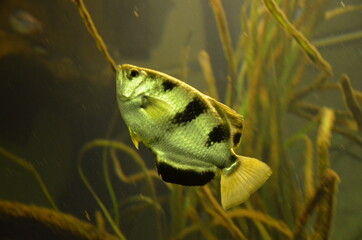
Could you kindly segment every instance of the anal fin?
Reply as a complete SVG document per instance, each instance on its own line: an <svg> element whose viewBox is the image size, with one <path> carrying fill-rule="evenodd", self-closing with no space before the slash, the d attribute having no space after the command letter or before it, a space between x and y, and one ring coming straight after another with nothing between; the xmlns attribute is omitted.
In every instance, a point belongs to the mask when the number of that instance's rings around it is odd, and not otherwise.
<svg viewBox="0 0 362 240"><path fill-rule="evenodd" d="M139 149L139 143L141 140L139 136L134 132L133 131L130 127L129 130L131 138L132 141L137 150Z"/></svg>

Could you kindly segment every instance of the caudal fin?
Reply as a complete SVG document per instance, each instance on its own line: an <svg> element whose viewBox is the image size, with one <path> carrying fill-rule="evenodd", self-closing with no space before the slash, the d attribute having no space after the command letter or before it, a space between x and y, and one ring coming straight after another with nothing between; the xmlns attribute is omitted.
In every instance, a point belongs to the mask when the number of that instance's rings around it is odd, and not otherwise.
<svg viewBox="0 0 362 240"><path fill-rule="evenodd" d="M259 189L270 176L272 172L268 165L261 161L256 159L242 156L238 156L237 163L233 166L237 169L229 169L230 174L223 172L221 176L221 200L222 206L225 210L232 207L236 206L247 200L252 193Z"/></svg>

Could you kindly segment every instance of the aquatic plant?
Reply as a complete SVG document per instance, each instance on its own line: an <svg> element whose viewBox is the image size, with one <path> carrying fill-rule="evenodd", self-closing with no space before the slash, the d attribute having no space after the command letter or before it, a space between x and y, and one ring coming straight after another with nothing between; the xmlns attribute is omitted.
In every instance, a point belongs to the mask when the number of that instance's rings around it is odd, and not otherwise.
<svg viewBox="0 0 362 240"><path fill-rule="evenodd" d="M229 211L224 211L219 203L218 180L203 187L184 187L161 182L154 168L148 169L144 159L131 147L117 140L97 139L85 144L79 154L79 172L82 179L96 200L102 212L96 214L99 227L104 228L104 218L118 239L126 239L126 233L122 226L122 217L135 213L142 214L148 210L154 211L157 239L188 239L200 235L205 239L218 239L228 236L234 239L328 239L331 230L339 177L330 167L330 147L333 136L337 133L362 148L362 139L359 134L362 127L362 114L361 109L362 93L353 89L351 81L347 75L343 75L340 82L334 84L330 80L333 73L333 68L310 40L316 28L318 22L346 12L358 10L360 6L338 9L327 12L323 8L325 0L286 1L266 0L262 1L246 0L241 9L241 22L242 30L237 45L233 45L221 0L210 0L217 24L228 69L225 103L244 115L246 119L243 142L240 150L244 155L256 157L268 163L273 168L273 175L267 184L244 204ZM95 148L103 152L102 167L112 206L106 206L90 184L82 167L86 162L87 153ZM115 63L97 30L82 0L71 0L76 4L87 28L96 41L98 47L114 71ZM308 95L339 88L346 109L340 110L318 105L308 102ZM120 181L126 184L142 182L147 186L147 194L130 196L120 201L110 177L110 163ZM221 95L215 87L215 79L210 58L207 52L202 50L199 55L199 62L212 97L219 99ZM57 209L40 176L26 161L0 147L0 154L24 167L33 173L53 207ZM305 145L303 169L295 169L293 146L298 142ZM292 114L305 119L304 125L296 126L296 133L284 132L284 126ZM126 154L139 166L139 171L133 174L125 173L122 167ZM159 184L165 185L168 191L167 195L158 195ZM335 38L328 42L343 41L346 39ZM82 223L76 224L81 229L87 229ZM12 207L5 204L4 209ZM112 123L108 131L112 131Z"/></svg>
<svg viewBox="0 0 362 240"><path fill-rule="evenodd" d="M244 139L248 143L242 145L241 151L264 160L270 164L274 172L269 184L256 194L245 204L245 208L238 208L225 212L217 200L219 194L215 192L217 183L198 188L186 189L180 186L168 185L170 192L167 198L170 207L172 225L170 235L172 239L182 239L198 231L206 239L216 239L219 234L229 232L230 236L240 239L274 239L278 238L295 239L325 239L329 237L339 176L330 168L329 151L332 135L336 132L360 145L362 141L358 134L362 125L361 106L361 93L354 90L348 77L344 75L339 85L328 82L333 73L332 67L323 57L309 39L312 35L319 20L323 19L325 0L313 1L284 1L264 0L264 5L257 1L246 1L242 8L241 20L242 32L235 50L233 47L224 10L220 0L209 0L214 13L228 68L228 84L225 102L246 116ZM98 146L107 146L111 148L111 155L117 174L123 182L132 182L146 179L154 194L146 201L158 212L163 204L155 193L152 176L157 176L153 169L146 169L142 158L123 144L105 140L98 140ZM347 111L342 112L334 109L305 102L306 97L313 92L324 91L331 88L340 88L345 101ZM199 60L209 87L210 95L218 100L218 95L209 56L206 51L200 51ZM115 153L116 149L132 154L134 159L141 167L141 172L128 177L122 172L121 161ZM293 163L290 158L292 145L300 140L305 143L304 173L293 168ZM308 120L298 133L290 136L283 132L283 125L290 112ZM81 0L74 0L78 7L90 33L98 38L94 25L90 17L85 18L87 11ZM312 82L303 79L309 67L320 71ZM304 174L304 191L300 189L295 174ZM106 49L105 45L97 41L98 46L102 52ZM311 134L317 130L317 138L312 141ZM105 58L113 65L108 53ZM314 214L314 223L309 223ZM161 232L158 237L166 237ZM332 13L325 13L327 18ZM309 15L310 10L315 14Z"/></svg>
<svg viewBox="0 0 362 240"><path fill-rule="evenodd" d="M93 240L116 240L118 238L106 232L105 229L95 227L89 223L80 220L68 214L62 213L58 211L50 209L18 203L4 201L0 201L0 227L2 239L59 239L80 240L84 239Z"/></svg>

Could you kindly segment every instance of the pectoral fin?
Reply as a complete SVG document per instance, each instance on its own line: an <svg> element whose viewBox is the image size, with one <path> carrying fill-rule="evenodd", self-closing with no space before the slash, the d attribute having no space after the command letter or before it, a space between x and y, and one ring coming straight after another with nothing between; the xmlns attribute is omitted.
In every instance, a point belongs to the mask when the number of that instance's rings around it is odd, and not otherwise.
<svg viewBox="0 0 362 240"><path fill-rule="evenodd" d="M164 101L163 100L148 96L143 96L142 103L142 107L150 117L156 119L165 116L165 114L169 111L170 107L168 103Z"/></svg>

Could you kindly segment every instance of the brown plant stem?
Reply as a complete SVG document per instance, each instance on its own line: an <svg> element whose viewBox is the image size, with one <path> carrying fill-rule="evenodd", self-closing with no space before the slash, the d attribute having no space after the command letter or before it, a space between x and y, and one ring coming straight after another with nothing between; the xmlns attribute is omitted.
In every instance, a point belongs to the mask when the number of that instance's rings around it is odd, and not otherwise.
<svg viewBox="0 0 362 240"><path fill-rule="evenodd" d="M227 215L231 218L235 218L240 217L252 219L254 221L258 222L263 223L268 226L275 229L281 233L289 239L293 238L292 237L292 232L289 228L283 221L279 221L275 219L268 215L258 211L251 210L238 208L239 209L232 210L227 212Z"/></svg>
<svg viewBox="0 0 362 240"><path fill-rule="evenodd" d="M45 208L35 206L31 206L19 203L12 202L0 201L0 239L45 239L60 240L64 239L71 240L117 240L118 238L104 231L103 231L88 223L80 220L70 215Z"/></svg>
<svg viewBox="0 0 362 240"><path fill-rule="evenodd" d="M349 77L347 75L343 75L342 77L342 81L340 83L341 89L343 93L345 103L352 115L358 126L359 130L362 130L362 111L353 93L353 91Z"/></svg>
<svg viewBox="0 0 362 240"><path fill-rule="evenodd" d="M333 214L335 206L335 194L337 190L337 185L339 181L338 175L334 171L330 170L329 174L332 179L329 186L325 187L327 188L325 196L322 197L321 202L318 207L317 217L316 221L314 225L314 233L311 239L320 240L330 239L330 233L332 222ZM328 172L325 173L328 174Z"/></svg>
<svg viewBox="0 0 362 240"><path fill-rule="evenodd" d="M300 101L292 105L290 108L291 112L309 120L313 120L321 111L321 107L308 103L300 102ZM351 140L357 144L361 147L362 147L362 138L357 134L349 129L346 129L345 126L338 125L337 127L337 125L333 127L333 130L338 133ZM336 112L336 116L338 116L338 112Z"/></svg>
<svg viewBox="0 0 362 240"><path fill-rule="evenodd" d="M202 50L199 54L198 57L199 63L201 67L210 92L210 96L219 101L218 91L216 87L216 83L214 75L212 68L210 59L209 55L206 51Z"/></svg>
<svg viewBox="0 0 362 240"><path fill-rule="evenodd" d="M170 239L172 240L183 239L187 239L186 236L196 231L200 231L203 235L205 239L210 240L217 240L217 237L213 235L210 231L211 221L205 222L207 221L202 221L202 220L195 209L196 208L190 208L188 212L189 218L193 221L191 225L183 228L180 232L178 232L176 236Z"/></svg>
<svg viewBox="0 0 362 240"><path fill-rule="evenodd" d="M333 110L327 108L323 108L321 112L322 116L321 117L321 121L320 126L318 131L317 144L318 169L318 179L321 181L323 178L327 169L329 169L330 165L329 154L329 149L331 141L332 131L334 123L335 117Z"/></svg>
<svg viewBox="0 0 362 240"><path fill-rule="evenodd" d="M97 46L100 51L104 56L112 68L115 73L116 71L116 64L114 60L111 56L102 38L99 34L97 29L85 5L83 0L72 0L72 1L78 8L80 14L89 32L96 42Z"/></svg>
<svg viewBox="0 0 362 240"><path fill-rule="evenodd" d="M226 213L222 208L218 202L213 195L211 191L208 186L203 186L202 189L204 193L216 211L223 220L224 221L225 221L232 231L237 238L238 236L238 239L244 239L246 240L246 238L242 232L240 230L235 224L232 220L232 219L228 217Z"/></svg>
<svg viewBox="0 0 362 240"><path fill-rule="evenodd" d="M330 227L330 222L331 222L334 205L334 196L336 191L336 187L339 181L338 175L332 170L328 169L322 179L318 187L313 194L308 200L297 221L297 225L293 235L293 240L302 240L307 239L306 236L305 229L307 222L311 216L315 209L325 197L328 199L326 207L328 211L327 211L325 216L328 221L326 222L324 235L329 231ZM327 237L322 239L328 239Z"/></svg>
<svg viewBox="0 0 362 240"><path fill-rule="evenodd" d="M305 190L305 195L308 200L311 197L314 190L314 183L313 179L314 175L313 160L313 144L309 137L307 136L304 137L306 147L305 154L305 161L304 174L305 182L304 186Z"/></svg>
<svg viewBox="0 0 362 240"><path fill-rule="evenodd" d="M228 81L227 94L226 105L231 106L232 104L234 93L233 95L234 80L236 76L236 72L235 67L233 55L232 42L224 9L220 0L210 0L211 5L213 9L218 28L224 52L224 54L228 63L229 74L228 75Z"/></svg>
<svg viewBox="0 0 362 240"><path fill-rule="evenodd" d="M159 179L159 176L157 172L153 169L150 169L146 171L149 173L140 172L129 175L127 175L124 173L119 160L117 156L116 155L116 149L112 148L114 149L111 149L111 158L113 162L114 166L114 169L116 174L120 180L126 183L134 183L141 180L144 180L147 176L148 175L154 178Z"/></svg>
<svg viewBox="0 0 362 240"><path fill-rule="evenodd" d="M277 22L282 25L283 29L287 31L298 43L309 58L314 64L329 75L332 75L332 68L328 62L323 58L319 52L303 34L297 30L291 22L287 18L283 11L279 7L277 3L273 0L264 0L265 5L266 5L270 12L274 17Z"/></svg>

